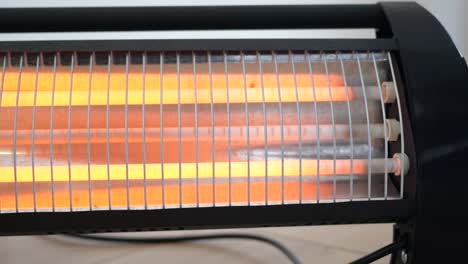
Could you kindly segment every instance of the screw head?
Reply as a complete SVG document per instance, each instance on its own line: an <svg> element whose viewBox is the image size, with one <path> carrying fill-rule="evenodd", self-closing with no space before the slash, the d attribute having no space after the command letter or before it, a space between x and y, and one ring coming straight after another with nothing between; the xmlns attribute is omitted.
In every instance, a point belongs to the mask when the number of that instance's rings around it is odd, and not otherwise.
<svg viewBox="0 0 468 264"><path fill-rule="evenodd" d="M408 260L408 256L406 251L404 250L402 250L401 253L401 259L403 264L406 264Z"/></svg>

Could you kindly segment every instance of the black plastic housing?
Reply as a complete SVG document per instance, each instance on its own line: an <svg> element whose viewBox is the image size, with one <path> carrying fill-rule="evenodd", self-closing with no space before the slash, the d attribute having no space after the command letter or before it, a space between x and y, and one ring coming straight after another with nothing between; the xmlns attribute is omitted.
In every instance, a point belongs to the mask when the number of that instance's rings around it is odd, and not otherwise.
<svg viewBox="0 0 468 264"><path fill-rule="evenodd" d="M377 39L286 39L190 40L110 40L0 42L0 52L66 51L141 50L155 49L160 50L268 50L363 51L391 50L399 72L398 79L405 123L406 143L411 161L411 169L406 178L404 198L400 200L350 202L325 204L284 205L245 207L195 208L162 210L38 213L0 214L0 235L40 234L64 232L87 232L137 230L154 230L324 224L375 222L396 222L404 232L396 232L397 236L410 236L410 245L408 251L410 263L431 263L442 258L444 262L457 256L452 249L459 247L452 241L465 231L467 202L466 187L468 183L465 170L468 159L468 110L465 106L468 101L468 68L442 25L426 10L417 4L400 2L369 5L273 6L146 7L66 8L38 8L0 9L0 32L54 32L161 30L259 29L340 28L376 28ZM402 260L394 256L393 261L397 263ZM396 145L390 148L398 150Z"/></svg>

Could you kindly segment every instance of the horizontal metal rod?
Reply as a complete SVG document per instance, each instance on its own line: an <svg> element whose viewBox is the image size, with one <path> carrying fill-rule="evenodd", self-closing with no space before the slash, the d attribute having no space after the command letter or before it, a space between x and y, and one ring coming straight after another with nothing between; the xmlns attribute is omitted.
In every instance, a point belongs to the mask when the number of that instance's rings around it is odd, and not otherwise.
<svg viewBox="0 0 468 264"><path fill-rule="evenodd" d="M334 223L395 222L395 219L407 219L415 213L415 204L413 200L404 199L389 201L360 201L349 203L328 203L312 204L264 206L231 206L208 208L189 208L165 210L123 210L107 211L79 212L55 212L11 214L5 214L1 215L0 235L25 235L83 231L87 230L118 231L130 227L143 230L150 230L177 229L184 226L188 229L222 227L230 228L241 226L245 227L291 225ZM211 215L218 217L205 217ZM243 217L247 214L251 217ZM59 210L64 211L61 207Z"/></svg>
<svg viewBox="0 0 468 264"><path fill-rule="evenodd" d="M159 51L177 51L192 50L199 51L222 50L234 51L249 50L297 50L334 51L338 50L343 51L365 51L397 50L398 46L395 39L385 38L379 39L281 39L276 39L163 39L151 40L145 39L125 40L117 39L95 40L57 40L51 41L47 40L41 41L8 41L0 42L0 51L5 52L38 52L75 51L102 51L121 50L144 51L151 51L156 49Z"/></svg>
<svg viewBox="0 0 468 264"><path fill-rule="evenodd" d="M248 130L245 126L231 126L230 131L225 126L221 127L215 127L213 132L210 127L198 127L198 141L208 143L211 139L213 133L216 137L217 144L224 145L228 139L228 131L231 135L232 141L244 144L248 133L250 134L250 143L254 145L263 144L265 143L264 125L259 126L249 126ZM51 132L47 129L36 129L34 132L35 144L50 144L50 134L52 134L54 144L64 144L68 143L68 136L70 133L70 142L73 144L86 144L88 141L87 135L89 129L55 129ZM280 126L276 125L267 125L268 143L272 144L279 143L281 130L283 130L285 143L289 143L293 144L298 142L298 129L297 125ZM335 134L335 139L345 141L349 140L349 133L350 129L349 125L336 124L335 126L328 124L319 125L320 142L328 142L332 140L333 134ZM317 140L316 129L316 125L302 125L302 138L304 143L313 143ZM107 139L107 130L103 128L89 130L91 136L89 139L90 143L105 143ZM110 138L110 143L120 143L125 141L126 129L122 128L114 128L109 130ZM352 127L353 139L357 141L367 138L367 124L354 124ZM16 131L17 144L31 144L32 130ZM139 128L132 128L128 130L128 141L132 143L138 142L142 142L143 129ZM182 142L195 142L195 129L192 127L181 127ZM165 142L174 142L178 141L178 127L171 128L164 128ZM160 142L159 136L160 128L146 128L146 142ZM371 134L372 138L383 138L384 134L384 128L383 124L370 124ZM0 131L0 143L4 146L8 146L12 144L11 139L12 135L11 131Z"/></svg>
<svg viewBox="0 0 468 264"><path fill-rule="evenodd" d="M82 7L28 8L0 8L0 16L1 32L36 32L111 31L152 30L179 30L236 29L282 29L305 28L383 28L386 22L379 5L289 5L259 6L175 6L109 7Z"/></svg>
<svg viewBox="0 0 468 264"><path fill-rule="evenodd" d="M110 106L108 113L106 106L91 106L91 112L90 129L106 128L105 121L107 113L113 119L109 123L109 129L122 128L121 118L124 107L124 105ZM331 124L331 114L328 102L318 102L316 110L314 103L306 102L300 102L301 124ZM225 104L214 104L215 122L216 127L226 127L229 118L232 126L245 126L245 113L241 104L229 104L230 111L228 116ZM74 106L71 124L71 129L87 129L86 122L81 121L87 119L87 106ZM36 129L50 129L50 120L51 106L36 107ZM12 130L14 107L2 107L0 114L0 133L7 133ZM262 104L252 103L249 107L249 125L256 126L264 126ZM351 101L350 106L353 124L366 123L364 103L360 101ZM177 127L176 117L177 113L177 105L164 105L162 115L165 128ZM31 130L31 118L33 111L33 107L18 107L18 114L23 122L18 124L17 131ZM150 121L158 120L160 115L159 105L145 104L146 128L159 127L157 123ZM297 125L297 111L294 103L283 103L282 108L285 119L282 125ZM210 126L210 106L205 104L197 104L197 126L202 127ZM66 106L54 106L54 129L65 129L67 120L66 115L68 110ZM195 120L194 105L181 105L181 109L183 122L181 127L195 127ZM128 109L129 121L129 128L141 128L141 105L130 105ZM335 102L334 106L335 122L339 124L348 124L348 110L345 102ZM280 124L278 116L278 105L273 103L267 103L265 107L267 118L267 126ZM371 123L382 123L382 118L378 108L378 102L369 101L368 107L370 112L374 114ZM317 121L315 114L317 110Z"/></svg>
<svg viewBox="0 0 468 264"><path fill-rule="evenodd" d="M382 149L378 146L371 146L371 147L364 143L354 144L352 149L349 144L344 143L334 147L330 144L322 144L319 149L313 144L302 145L302 157L305 159L318 159L319 156L322 159L333 159L334 155L338 159L349 159L352 153L354 159L362 159L368 157L369 148L371 148L374 157L385 157ZM280 148L277 146L270 147L268 151L268 158L273 159L278 159L283 154L285 158L299 158L298 148L297 144L295 145L292 144L287 146L284 152L282 153ZM252 159L261 160L265 159L264 151L260 148L254 148L251 152ZM240 160L241 159L240 150L236 154Z"/></svg>

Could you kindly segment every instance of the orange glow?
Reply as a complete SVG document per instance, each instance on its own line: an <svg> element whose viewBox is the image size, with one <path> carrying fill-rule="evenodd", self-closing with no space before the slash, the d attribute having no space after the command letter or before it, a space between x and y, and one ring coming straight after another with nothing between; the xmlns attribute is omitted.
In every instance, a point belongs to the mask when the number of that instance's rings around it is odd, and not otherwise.
<svg viewBox="0 0 468 264"><path fill-rule="evenodd" d="M110 89L109 105L120 105L125 104L126 90L126 76L122 66L112 66L109 86L108 81L107 66L95 66L92 75L92 92L91 105L106 105L108 85ZM316 75L315 80L315 90L317 101L329 101L331 92L333 101L346 101L346 90L339 78L330 76L331 88L328 87L328 81L324 75ZM73 76L73 91L72 106L82 106L88 104L89 75L89 67L76 66ZM66 67L60 67L56 73L54 106L69 106L70 86L70 70ZM21 74L20 96L18 106L33 106L36 77L35 67L26 67ZM54 74L48 66L39 70L36 106L50 106ZM142 84L143 80L141 66L131 65L128 76L128 105L139 105L143 104L142 93ZM5 107L15 107L19 74L17 69L11 68L6 71L1 105ZM177 75L169 65L169 72L163 74L163 104L178 104L178 84ZM147 95L145 99L145 104L160 104L160 76L159 71L147 71L145 78ZM226 103L226 75L217 71L224 65L214 65L212 77L213 103ZM234 103L244 103L244 77L242 73L234 72L229 74L229 102ZM180 74L181 104L195 104L194 89L194 75L185 71ZM281 102L296 102L296 93L293 73L280 73ZM314 95L311 86L310 74L306 72L298 72L296 76L299 101L304 102L313 101ZM261 81L258 74L247 74L246 78L248 102L254 103L262 102ZM210 103L210 80L208 72L201 72L196 75L198 103L203 104ZM278 102L277 79L275 73L265 72L263 76L265 102ZM348 87L349 98L353 98L352 88Z"/></svg>
<svg viewBox="0 0 468 264"><path fill-rule="evenodd" d="M258 105L253 105L253 111L246 114L245 108L230 108L228 120L227 110L218 107L212 120L208 103L225 104L229 90L229 103L293 102L318 102L354 100L353 87L345 88L340 74L313 73L314 89L308 67L304 62L296 65L296 77L292 73L289 64L279 64L278 77L270 63L263 68L263 88L257 65L248 64L244 76L239 64L232 64L226 77L223 64L213 64L211 78L206 63L197 65L197 75L193 75L193 64L181 64L179 75L174 64L165 64L161 83L160 65L147 65L145 77L145 98L143 98L143 78L141 65L129 65L127 77L124 65L112 65L109 77L107 66L94 65L90 87L89 66L75 66L72 80L69 66L58 66L55 78L51 66L40 66L36 90L36 67L27 65L22 69L20 85L18 67L9 67L5 73L0 112L0 143L4 156L0 156L1 167L0 184L0 210L33 210L36 198L36 209L49 211L53 208L60 210L82 210L88 208L98 209L135 207L188 206L196 206L198 194L200 204L236 204L298 201L301 186L304 200L317 199L317 184L306 181L317 176L350 175L367 175L368 160L354 160L352 167L349 159L327 160L303 159L301 166L296 154L281 161L276 152L281 144L296 147L299 139L297 126L301 124L302 144L316 144L315 124L320 122L321 141L325 144L331 128L327 113L320 113L317 121L311 105L304 104L300 120L295 110L286 109L282 122L275 107L265 111L266 122ZM247 151L261 151L266 144L270 145L272 153L266 165L264 156L251 154L251 162L245 161ZM330 198L332 194L332 183L320 183L320 199ZM348 138L349 128L338 122L334 130L339 140ZM189 104L201 104L197 118ZM188 105L176 110L175 105L180 102ZM169 104L160 113L159 104ZM179 174L182 180L182 194L179 188ZM143 103L150 106L143 111L140 107ZM230 126L228 148L227 122ZM106 159L106 142L110 155ZM198 174L200 186L194 184ZM248 147L246 131L250 131ZM228 163L228 153L234 156ZM147 202L143 197L147 187ZM110 109L104 108L109 99ZM300 185L299 176L306 180ZM87 109L88 97L92 106ZM70 116L67 106L72 104ZM124 108L126 100L131 107ZM37 114L33 126L33 113ZM269 128L266 136L263 127ZM16 160L16 169L13 164L13 156ZM232 187L232 197L227 196ZM265 182L266 170L269 182ZM253 181L247 184L247 176ZM279 85L281 98L277 95ZM162 187L162 172L165 180ZM227 181L230 174L233 182ZM144 119L146 130L142 129ZM280 179L284 174L284 184ZM245 129L248 123L250 130Z"/></svg>
<svg viewBox="0 0 468 264"><path fill-rule="evenodd" d="M247 184L232 182L231 187L231 198L228 194L229 188L228 183L217 183L215 202L218 206L227 206L230 198L233 205L245 205L247 201ZM93 185L92 190L91 209L108 209L109 205L108 190L105 185ZM56 210L69 211L70 199L67 183L56 183L54 197ZM87 183L80 186L73 186L72 201L74 210L88 208L90 207ZM127 209L127 192L125 186L112 186L111 191L111 209ZM10 185L0 185L0 197L1 207L3 211L9 210L14 212L15 208L14 186ZM148 184L146 189L148 194L147 199L148 208L161 208L163 205L161 189L161 185L155 184ZM145 202L144 195L144 186L141 184L130 186L130 207L135 208L144 208ZM193 184L183 185L182 194L182 207L194 207L197 203L197 186ZM178 184L167 185L165 187L164 203L165 207L179 207L179 188ZM200 206L211 206L213 203L212 184L201 183L198 187L199 201ZM250 200L252 204L265 202L265 183L259 182L252 182L250 188ZM52 206L50 186L39 186L50 190L37 192L36 201L38 210L50 210ZM268 185L268 195L267 200L271 203L280 203L282 198L282 183L278 181L270 181ZM284 182L284 198L286 202L299 201L299 182ZM314 201L317 196L317 185L313 182L302 182L303 201ZM34 206L32 192L25 193L20 196L19 205L19 210L33 211ZM320 183L320 199L332 199L332 183ZM31 186L23 186L19 189L31 190Z"/></svg>
<svg viewBox="0 0 468 264"><path fill-rule="evenodd" d="M70 168L71 172L72 181L88 181L88 165L72 164ZM248 173L248 162L231 162L231 174L233 178L247 177ZM284 160L284 167L285 177L297 177L300 175L299 160ZM90 167L91 173L91 180L107 180L107 165L103 164L96 165L92 164ZM125 164L110 164L110 180L126 180L126 173ZM166 163L163 165L165 180L179 179L179 163ZM265 177L265 161L250 161L250 177ZM50 182L50 166L35 166L35 182ZM32 170L30 166L17 166L17 182L32 182ZM181 163L181 169L182 179L196 179L196 163ZM161 164L146 164L146 177L150 180L161 180ZM317 176L317 161L313 160L303 160L302 165L302 175L309 176ZM142 164L129 164L128 180L142 180L144 177ZM215 162L215 177L218 179L227 179L229 175L229 162ZM54 165L54 181L68 181L69 177L67 165ZM282 170L282 160L268 161L268 177L280 177ZM199 174L199 179L212 179L212 162L203 162L198 164ZM321 160L319 173L323 176L329 176L334 174L334 160ZM336 160L336 174L341 175L351 174L350 165L350 160ZM367 173L368 164L367 160L354 160L353 174L363 174ZM0 182L14 182L14 174L13 167L2 168L2 176Z"/></svg>

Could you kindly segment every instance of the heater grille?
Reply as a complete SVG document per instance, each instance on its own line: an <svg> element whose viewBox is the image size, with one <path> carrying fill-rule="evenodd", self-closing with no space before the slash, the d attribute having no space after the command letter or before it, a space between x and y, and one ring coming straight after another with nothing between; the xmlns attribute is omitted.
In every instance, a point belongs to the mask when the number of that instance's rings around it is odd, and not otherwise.
<svg viewBox="0 0 468 264"><path fill-rule="evenodd" d="M0 105L0 213L39 211L74 211L229 206L343 202L357 200L402 199L404 174L409 164L404 153L402 115L390 52L310 52L306 51L184 52L115 52L6 53L0 55L2 65ZM398 116L390 117L385 109L396 104L399 112ZM391 153L388 144L393 141L398 145L399 153ZM396 175L400 177L401 186L395 187L390 179Z"/></svg>

